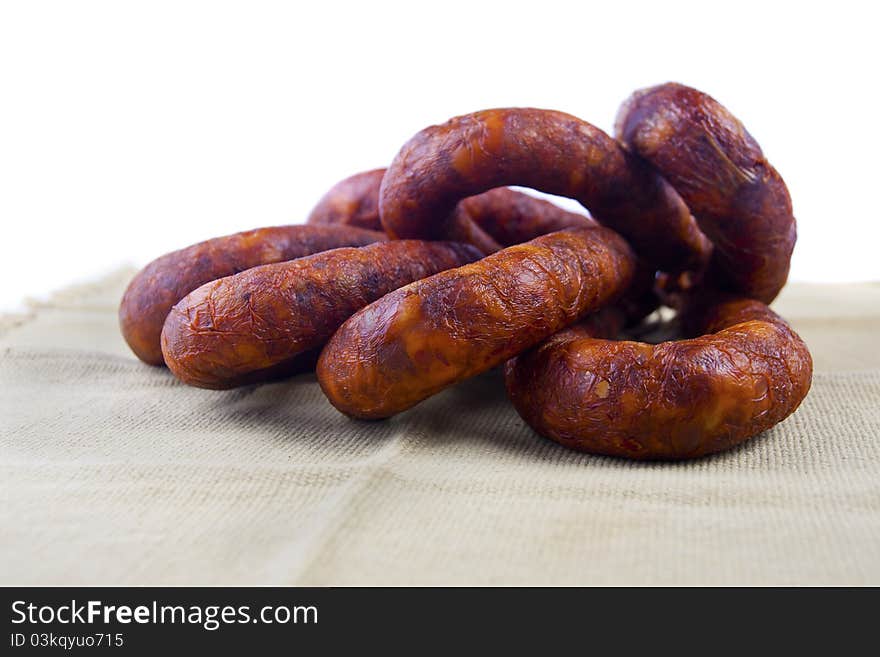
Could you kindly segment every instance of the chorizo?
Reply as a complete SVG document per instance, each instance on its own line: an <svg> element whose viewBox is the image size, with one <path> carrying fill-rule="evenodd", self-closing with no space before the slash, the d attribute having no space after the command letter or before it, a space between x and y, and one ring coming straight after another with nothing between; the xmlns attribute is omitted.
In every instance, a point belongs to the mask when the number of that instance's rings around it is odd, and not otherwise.
<svg viewBox="0 0 880 657"><path fill-rule="evenodd" d="M593 453L639 459L680 459L697 457L727 449L770 428L794 412L811 387L812 361L806 345L784 320L758 300L731 298L709 305L694 322L703 335L690 339L651 344L603 339L602 326L579 325L560 332L536 348L511 360L505 366L505 383L509 397L522 418L539 433L571 448Z"/></svg>
<svg viewBox="0 0 880 657"><path fill-rule="evenodd" d="M603 226L555 232L502 250L468 265L436 274L393 291L350 317L326 344L318 360L317 373L322 390L336 408L351 416L368 419L384 418L404 410L448 386L492 368L537 343L581 317L608 304L628 288L636 261L626 241Z"/></svg>
<svg viewBox="0 0 880 657"><path fill-rule="evenodd" d="M689 206L702 230L715 246L707 274L708 283L725 291L743 295L769 303L774 299L787 280L791 255L796 241L796 224L788 191L783 179L765 158L759 145L739 121L723 106L707 94L681 84L668 83L635 92L622 106L616 121L616 135L634 152L651 163L676 190Z"/></svg>
<svg viewBox="0 0 880 657"><path fill-rule="evenodd" d="M386 169L382 168L362 172L349 177L336 184L320 199L307 218L307 224L343 224L378 231L382 230L378 208L378 191Z"/></svg>
<svg viewBox="0 0 880 657"><path fill-rule="evenodd" d="M506 187L499 187L461 201L455 210L471 220L496 243L489 243L486 236L480 237L489 244L487 252L529 240L547 233L565 229L581 227L593 223L587 216L567 211L552 203ZM378 209L380 186L386 169L377 169L356 174L338 183L325 194L310 214L307 223L352 225L375 230L382 230Z"/></svg>
<svg viewBox="0 0 880 657"><path fill-rule="evenodd" d="M153 365L163 365L160 338L163 323L172 306L190 292L204 283L260 265L288 260L343 246L360 246L387 239L382 233L345 226L315 226L292 225L256 229L208 240L162 256L145 266L131 281L122 298L119 310L119 319L122 335L136 356L146 363Z"/></svg>
<svg viewBox="0 0 880 657"><path fill-rule="evenodd" d="M334 224L355 225L369 229L383 230L378 212L379 192L385 169L377 169L354 175L338 183L325 194L310 214L306 223L315 224ZM491 253L503 247L477 224L468 219L456 237L458 241L475 245L484 253Z"/></svg>
<svg viewBox="0 0 880 657"><path fill-rule="evenodd" d="M504 185L519 185L577 200L590 211L594 219L622 234L655 269L671 270L694 267L705 261L708 244L681 198L651 167L625 150L615 140L597 128L573 116L552 110L516 108L487 110L456 117L446 123L421 130L404 145L385 174L380 191L380 217L386 232L393 237L406 238L470 240L475 224L465 213L454 210L461 199Z"/></svg>
<svg viewBox="0 0 880 657"><path fill-rule="evenodd" d="M477 195L463 199L457 206L456 212L463 212L471 220L503 247L510 246L527 241L548 233L571 228L577 228L595 225L595 221L584 215L567 211L552 203L506 187L499 187Z"/></svg>
<svg viewBox="0 0 880 657"><path fill-rule="evenodd" d="M282 263L263 265L202 285L176 304L166 319L161 338L164 360L174 375L186 383L204 388L223 389L277 377L291 370L291 364L322 345L344 321L356 311L396 288L434 273L471 262L482 256L476 248L468 244L403 240L382 242L359 248L340 248Z"/></svg>
<svg viewBox="0 0 880 657"><path fill-rule="evenodd" d="M756 142L724 107L702 92L675 83L639 91L622 106L615 130L629 148L658 168L689 204L699 224L714 246L704 281L680 293L680 323L695 337L656 344L606 340L596 325L577 326L557 334L536 349L512 359L504 366L507 391L518 412L537 432L570 447L596 453L640 459L673 459L697 457L726 449L768 429L794 412L810 388L813 366L808 348L790 326L764 304L772 300L785 283L797 233L789 196L781 177L765 160Z"/></svg>

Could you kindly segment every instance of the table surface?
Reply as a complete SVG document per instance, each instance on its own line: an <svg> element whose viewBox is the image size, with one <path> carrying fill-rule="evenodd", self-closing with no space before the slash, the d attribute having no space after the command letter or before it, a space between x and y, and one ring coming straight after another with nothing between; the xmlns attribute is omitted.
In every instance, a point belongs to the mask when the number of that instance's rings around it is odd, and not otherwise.
<svg viewBox="0 0 880 657"><path fill-rule="evenodd" d="M686 463L637 463L571 452L532 433L507 402L497 371L459 385L390 420L368 424L345 419L325 401L312 374L277 383L219 392L182 387L166 370L143 365L131 355L118 333L115 308L132 271L124 270L89 285L67 290L20 316L0 317L0 432L3 503L0 507L1 584L553 584L880 584L880 306L880 285L789 285L775 305L809 344L816 364L813 388L799 410L782 424L730 452Z"/></svg>

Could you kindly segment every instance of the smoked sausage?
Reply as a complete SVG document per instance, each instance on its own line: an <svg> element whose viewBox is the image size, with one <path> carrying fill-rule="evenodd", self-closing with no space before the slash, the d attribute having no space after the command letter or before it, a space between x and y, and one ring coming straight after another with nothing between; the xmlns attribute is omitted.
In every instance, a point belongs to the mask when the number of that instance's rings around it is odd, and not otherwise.
<svg viewBox="0 0 880 657"><path fill-rule="evenodd" d="M334 185L319 201L307 217L307 224L343 224L378 231L382 231L378 208L378 194L380 185L385 172L384 168L362 172L349 177Z"/></svg>
<svg viewBox="0 0 880 657"><path fill-rule="evenodd" d="M783 179L765 158L759 145L739 121L723 106L707 94L681 84L669 83L635 92L623 105L616 120L616 134L631 150L651 163L667 179L689 206L702 230L715 246L707 274L710 284L730 293L740 294L769 303L774 299L787 280L791 256L796 239L796 224L788 191Z"/></svg>
<svg viewBox="0 0 880 657"><path fill-rule="evenodd" d="M508 394L521 417L540 434L573 448L597 453L640 459L676 459L697 457L726 449L762 432L794 412L811 387L812 363L808 348L786 322L766 306L785 284L797 232L786 185L740 122L710 96L689 87L671 83L636 92L621 108L616 127L617 136L635 153L655 166L689 204L701 228L714 245L705 278L680 294L680 322L695 337L656 344L606 340L594 325L578 326L559 333L535 349L510 360L504 368Z"/></svg>
<svg viewBox="0 0 880 657"><path fill-rule="evenodd" d="M162 256L145 266L132 280L124 293L119 310L119 319L122 335L136 356L146 363L153 365L163 365L160 338L163 323L173 305L194 289L207 282L245 270L258 265L284 261L343 246L360 246L387 239L383 233L346 226L315 226L291 225L256 229L208 240Z"/></svg>
<svg viewBox="0 0 880 657"><path fill-rule="evenodd" d="M700 318L690 320L704 334L694 338L651 344L603 339L596 325L578 325L555 335L536 348L511 360L505 366L505 381L509 397L522 418L539 433L568 447L593 453L637 459L680 459L697 457L727 449L773 426L795 411L811 387L812 361L806 345L784 320L758 300L730 298L702 309Z"/></svg>
<svg viewBox="0 0 880 657"><path fill-rule="evenodd" d="M671 271L696 267L705 261L709 246L679 195L648 165L622 148L615 140L597 128L569 114L543 109L509 108L482 111L453 118L446 123L421 130L404 145L385 174L380 191L380 218L387 233L394 238L451 239L469 242L476 227L467 213L454 211L460 200L505 185L518 185L575 199L589 209L593 218L623 235L638 253L657 269Z"/></svg>
<svg viewBox="0 0 880 657"><path fill-rule="evenodd" d="M506 187L499 187L477 195L463 199L456 208L456 212L462 212L503 247L525 242L545 234L569 228L576 228L595 225L594 221L585 215L567 211L552 203Z"/></svg>
<svg viewBox="0 0 880 657"><path fill-rule="evenodd" d="M509 188L501 187L463 200L456 209L474 222L497 243L489 248L494 250L529 240L544 234L571 227L580 227L592 223L588 217L577 213L569 212L552 203ZM339 182L325 194L312 211L308 219L308 223L352 225L375 230L382 230L378 209L380 186L386 169L377 169L356 174Z"/></svg>
<svg viewBox="0 0 880 657"><path fill-rule="evenodd" d="M532 346L585 315L612 302L628 288L635 266L635 257L626 242L614 232L599 226L555 232L502 250L468 265L436 274L391 292L353 315L338 330L323 349L317 365L318 380L326 396L337 409L355 418L382 419L404 410L448 386L489 369Z"/></svg>
<svg viewBox="0 0 880 657"><path fill-rule="evenodd" d="M481 254L474 246L458 243L402 240L378 243L358 248L340 248L286 262L260 266L202 285L175 305L166 319L161 338L164 360L173 373L185 383L204 388L222 389L269 379L288 371L288 364L324 344L339 326L356 311L385 294L412 281L480 259Z"/></svg>

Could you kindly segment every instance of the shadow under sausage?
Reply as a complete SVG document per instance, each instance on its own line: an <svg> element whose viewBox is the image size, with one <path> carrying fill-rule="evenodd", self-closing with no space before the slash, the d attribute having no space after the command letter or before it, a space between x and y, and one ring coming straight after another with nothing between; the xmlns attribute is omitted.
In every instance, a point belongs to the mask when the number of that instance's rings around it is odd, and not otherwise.
<svg viewBox="0 0 880 657"><path fill-rule="evenodd" d="M489 448L522 458L553 462L582 463L586 468L591 464L612 465L627 468L653 468L659 466L678 469L701 469L726 460L741 460L745 453L755 452L754 459L759 460L768 440L772 440L777 428L773 428L724 451L691 459L665 460L635 460L612 456L591 454L566 447L537 433L519 415L507 397L502 367L495 369L460 383L432 397L399 416L407 422L407 428L431 439L435 443L472 442L474 450ZM360 422L360 426L367 428L378 423Z"/></svg>
<svg viewBox="0 0 880 657"><path fill-rule="evenodd" d="M321 441L325 447L360 452L366 448L379 446L399 436L440 443L456 441L470 441L479 436L490 436L503 442L492 427L501 414L522 423L505 394L502 369L498 368L451 387L398 415L382 420L357 420L336 411L322 393L314 372L304 373L278 381L253 384L223 391L206 391L212 398L202 410L210 421L240 432L243 440L257 438L273 441L302 440L312 442Z"/></svg>
<svg viewBox="0 0 880 657"><path fill-rule="evenodd" d="M492 449L521 459L572 464L614 466L629 468L652 468L658 466L679 469L702 469L716 462L740 459L745 451L760 450L765 441L773 439L774 428L726 451L688 460L664 461L639 461L579 452L542 437L523 421L507 398L502 368L496 368L474 378L458 383L401 414L384 420L372 421L352 419L336 411L324 397L312 371L277 382L250 385L226 391L212 391L215 398L206 410L212 420L241 432L243 441L255 438L273 443L300 440L313 445L316 449L336 451L336 456L356 457L381 446L401 435L436 446L467 442L474 449Z"/></svg>
<svg viewBox="0 0 880 657"><path fill-rule="evenodd" d="M393 439L399 428L395 421L370 423L356 422L336 411L325 398L318 385L314 373L305 373L278 382L257 384L231 390L214 392L214 400L204 409L211 421L241 434L243 440L258 440L281 445L295 441L321 451L336 451L338 455L356 456L380 446Z"/></svg>
<svg viewBox="0 0 880 657"><path fill-rule="evenodd" d="M438 444L450 444L456 442L474 443L474 449L489 447L521 453L525 447L530 450L545 443L555 444L542 438L523 422L508 399L505 391L503 369L499 367L457 384L425 400L415 407L398 416L407 423L407 429L422 436L429 436L432 442Z"/></svg>

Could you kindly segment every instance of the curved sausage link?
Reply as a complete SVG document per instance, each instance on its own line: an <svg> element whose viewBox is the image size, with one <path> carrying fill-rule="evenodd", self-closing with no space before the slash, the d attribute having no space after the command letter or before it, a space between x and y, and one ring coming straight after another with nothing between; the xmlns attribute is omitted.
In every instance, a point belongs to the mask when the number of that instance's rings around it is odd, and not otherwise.
<svg viewBox="0 0 880 657"><path fill-rule="evenodd" d="M791 254L796 240L796 226L788 191L782 178L766 159L757 143L738 120L722 105L706 94L681 84L669 83L636 92L621 108L616 123L616 134L627 146L655 166L684 199L694 214L700 227L715 246L709 270L710 280L723 290L769 302L775 298L787 279Z"/></svg>
<svg viewBox="0 0 880 657"><path fill-rule="evenodd" d="M507 188L501 187L461 200L455 212L463 212L494 239L504 246L510 246L531 240L545 234L567 229L588 227L597 225L593 219L584 215L566 211L553 203ZM657 308L659 300L655 290L655 270L643 260L639 258L630 288L617 304L624 310L629 323L636 323Z"/></svg>
<svg viewBox="0 0 880 657"><path fill-rule="evenodd" d="M456 212L462 212L503 247L510 246L527 241L548 233L571 228L581 228L595 225L595 221L584 215L567 211L552 203L506 187L499 187L477 195L463 199L456 208Z"/></svg>
<svg viewBox="0 0 880 657"><path fill-rule="evenodd" d="M571 198L585 205L597 221L619 232L631 242L634 249L657 269L676 270L697 266L705 260L708 244L680 197L651 167L625 151L614 139L595 127L571 115L549 110L516 108L487 110L454 118L444 124L430 127L416 134L398 153L383 179L380 194L380 217L387 233L397 238L450 239L468 241L474 222L464 213L453 211L462 199L503 185L519 185Z"/></svg>
<svg viewBox="0 0 880 657"><path fill-rule="evenodd" d="M479 236L467 238L466 242L480 244L484 253L528 241L545 234L571 228L595 226L596 222L586 215L567 211L553 203L506 187L500 187L466 198L458 203L454 213L460 213L483 231ZM385 169L356 174L338 184L325 195L309 220L340 224L356 223L360 207L374 208L378 207L379 189ZM621 302L631 323L636 322L655 310L659 302L655 289L655 271L646 263L640 260L632 288ZM486 246L488 240L494 240L495 244ZM377 212L376 222L381 230Z"/></svg>
<svg viewBox="0 0 880 657"><path fill-rule="evenodd" d="M380 242L360 248L340 248L286 262L261 266L205 284L182 299L169 313L162 332L162 348L165 361L173 373L185 383L206 388L223 389L276 377L289 371L291 363L324 344L343 322L356 311L389 292L415 280L480 259L481 255L474 246L458 243L410 241Z"/></svg>
<svg viewBox="0 0 880 657"><path fill-rule="evenodd" d="M148 264L133 278L125 292L119 308L119 318L122 335L137 357L150 365L163 365L163 360L160 343L160 335L164 321L173 305L194 289L207 282L245 270L258 265L288 260L343 246L360 246L387 239L384 234L346 226L314 226L293 225L257 229L208 240L162 256Z"/></svg>
<svg viewBox="0 0 880 657"><path fill-rule="evenodd" d="M414 282L385 296L352 316L330 339L319 358L317 373L322 389L336 409L355 417L376 419L390 416L410 407L450 385L490 369L618 297L628 287L636 261L627 243L612 231L597 227L553 233L497 252L477 262Z"/></svg>
<svg viewBox="0 0 880 657"><path fill-rule="evenodd" d="M385 172L383 168L358 173L343 180L336 184L320 199L307 218L307 224L341 224L379 231L383 231L379 217L378 202L379 188Z"/></svg>
<svg viewBox="0 0 880 657"><path fill-rule="evenodd" d="M562 331L531 351L510 360L504 369L508 395L523 419L539 433L569 447L594 453L638 459L676 459L696 457L727 449L770 428L794 412L811 387L812 363L808 348L788 324L760 301L733 298L704 309L696 322L705 335L691 339L652 344L601 339L601 327L581 325Z"/></svg>
<svg viewBox="0 0 880 657"><path fill-rule="evenodd" d="M500 187L463 200L455 210L463 213L497 243L490 246L491 251L529 240L544 234L568 228L575 228L593 224L592 220L585 216L567 211L552 203L505 187ZM308 223L352 225L375 230L383 230L378 211L380 186L386 170L378 169L356 174L338 183L327 192L312 211L308 219Z"/></svg>

